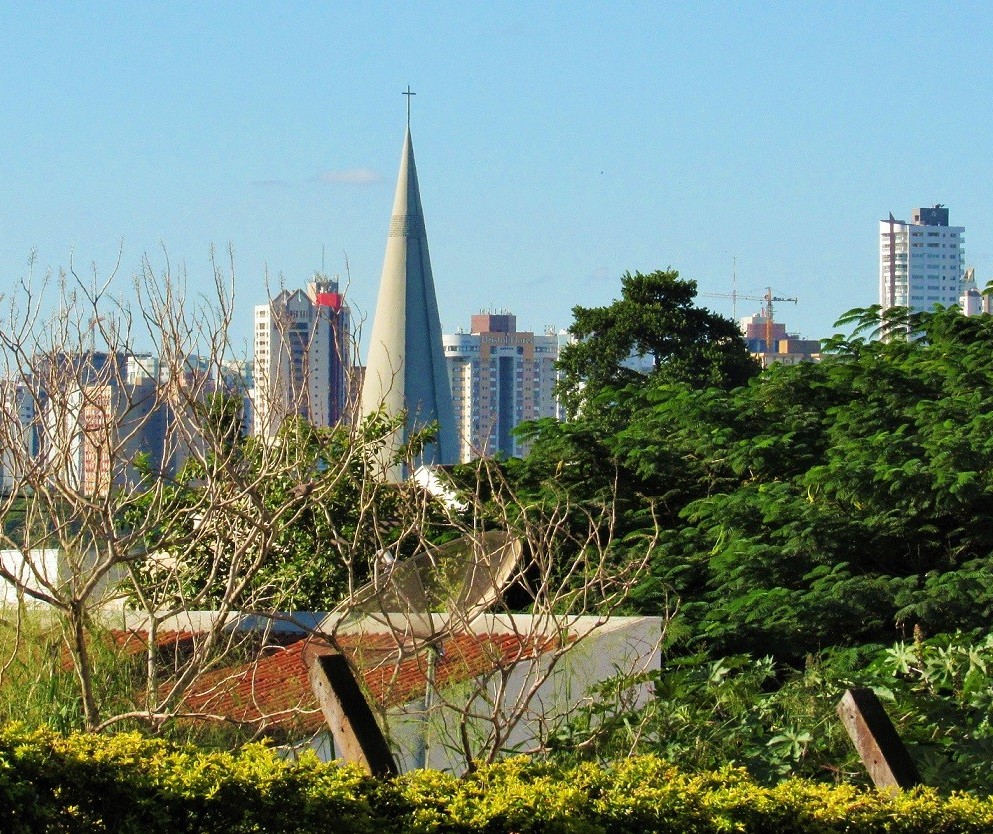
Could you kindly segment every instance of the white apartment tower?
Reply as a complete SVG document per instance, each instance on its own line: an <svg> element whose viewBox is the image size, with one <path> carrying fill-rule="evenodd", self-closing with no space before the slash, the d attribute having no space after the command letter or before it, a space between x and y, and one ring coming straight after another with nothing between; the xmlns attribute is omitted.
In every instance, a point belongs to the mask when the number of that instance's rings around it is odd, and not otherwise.
<svg viewBox="0 0 993 834"><path fill-rule="evenodd" d="M527 453L526 445L513 435L513 429L524 421L557 416L555 389L559 336L553 332L542 335L516 331L516 316L508 312L473 315L471 321L471 333L444 334L443 340L459 437L459 456L461 461L501 453L511 456L521 456Z"/></svg>
<svg viewBox="0 0 993 834"><path fill-rule="evenodd" d="M0 430L0 494L8 495L27 464L38 454L40 446L40 432L36 413L37 397L30 384L30 379L0 379Z"/></svg>
<svg viewBox="0 0 993 834"><path fill-rule="evenodd" d="M253 433L258 436L273 437L288 416L297 415L317 427L329 427L340 423L345 413L350 351L350 317L336 280L318 274L305 290L282 291L267 304L256 306L254 324L254 354Z"/></svg>
<svg viewBox="0 0 993 834"><path fill-rule="evenodd" d="M879 302L883 311L895 306L908 307L914 312L930 311L936 303L944 306L959 305L963 292L964 248L964 227L948 226L949 212L942 204L931 207L914 209L911 223L895 220L892 215L879 223Z"/></svg>

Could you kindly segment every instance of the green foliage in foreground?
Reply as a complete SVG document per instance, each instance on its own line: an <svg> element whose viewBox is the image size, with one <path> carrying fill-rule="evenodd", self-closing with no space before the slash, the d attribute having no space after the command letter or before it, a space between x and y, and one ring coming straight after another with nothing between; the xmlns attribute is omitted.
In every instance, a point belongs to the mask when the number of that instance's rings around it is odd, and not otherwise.
<svg viewBox="0 0 993 834"><path fill-rule="evenodd" d="M45 726L63 733L84 728L79 682L65 651L65 622L63 618L19 611L12 608L0 608L0 657L3 666L0 676L0 724L17 720L29 726ZM133 701L137 684L136 665L142 657L123 655L109 639L96 639L89 645L96 696L113 709L127 709Z"/></svg>
<svg viewBox="0 0 993 834"><path fill-rule="evenodd" d="M690 776L654 757L630 758L602 768L590 763L569 768L517 759L482 768L463 779L431 771L419 771L390 782L375 782L351 768L320 764L312 757L288 763L268 749L252 745L236 753L205 753L131 735L65 737L8 727L0 732L0 829L15 834L30 832L299 832L440 834L450 832L597 834L601 832L829 832L877 831L919 833L993 830L993 800L961 795L942 796L929 788L896 795L842 786L834 787L793 779L770 789L755 784L743 770L730 768Z"/></svg>
<svg viewBox="0 0 993 834"><path fill-rule="evenodd" d="M64 618L52 613L0 608L0 726L10 722L65 733L85 730L85 724L78 677L65 648L67 623ZM93 693L109 714L133 712L137 714L114 724L114 731L133 730L156 733L171 741L192 743L204 747L229 749L258 738L255 728L230 722L168 720L153 728L139 716L146 701L143 688L148 658L144 651L124 651L105 624L95 619L88 624L88 649L93 678ZM259 652L259 641L247 639L237 645L226 647L226 656L232 665ZM171 663L168 646L159 657L161 663L160 682L166 684L175 680L176 672Z"/></svg>
<svg viewBox="0 0 993 834"><path fill-rule="evenodd" d="M176 553L181 565L174 582L171 568L150 558L137 571L145 595L160 607L172 604L187 607L191 598L201 607L218 607L224 601L238 607L274 610L331 611L352 589L370 579L370 566L384 549L401 556L411 556L428 536L445 536L436 529L444 517L434 505L425 504L422 488L411 482L398 485L384 483L378 475L385 442L398 420L379 413L356 426L315 427L296 417L285 420L275 441L240 434L240 400L217 396L208 403L223 450L203 460L190 459L167 487L148 471L149 491L121 516L123 526L145 531L143 548L151 553ZM411 440L411 446L430 441L431 430L425 430ZM158 508L162 522L149 524L149 509ZM230 502L233 512L222 509Z"/></svg>
<svg viewBox="0 0 993 834"><path fill-rule="evenodd" d="M844 781L871 784L835 711L847 688L870 687L877 693L916 763L925 783L943 790L965 790L993 794L993 636L947 635L936 638L829 652L809 660L801 672L777 666L771 658L682 656L668 658L660 671L632 678L619 678L598 687L590 704L549 740L556 759L569 764L579 760L608 761L635 753L655 754L693 772L731 765L743 766L759 782L770 785L794 776L831 783ZM647 681L654 686L655 697L638 709L617 708L632 683Z"/></svg>

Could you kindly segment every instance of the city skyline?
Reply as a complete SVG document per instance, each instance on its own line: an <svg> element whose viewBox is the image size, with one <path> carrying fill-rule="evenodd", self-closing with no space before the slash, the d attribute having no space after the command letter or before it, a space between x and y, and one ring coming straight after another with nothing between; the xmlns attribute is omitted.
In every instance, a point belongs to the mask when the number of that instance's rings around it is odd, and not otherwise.
<svg viewBox="0 0 993 834"><path fill-rule="evenodd" d="M475 312L511 306L527 330L568 327L573 305L599 306L617 297L622 272L674 267L708 293L730 293L734 270L739 293L757 295L768 287L799 302L783 312L789 330L810 338L827 336L843 311L877 301L878 248L872 231L891 208L944 203L969 231L966 256L981 288L993 277L993 221L984 187L993 164L985 150L991 81L978 69L993 43L991 11L945 3L911 4L906 15L853 3L792 9L756 3L669 5L456 8L428 2L401 16L387 4L286 7L273 3L152 6L111 3L0 9L3 36L0 221L0 293L13 293L35 249L37 273L69 265L109 274L121 252L120 294L146 251L156 267L184 265L193 286L209 273L209 248L235 248L238 329L247 351L251 346L252 309L270 293L303 285L319 270L339 277L367 337L376 300L398 138L402 135L408 83L443 332L453 332ZM700 298L700 303L731 317L731 302Z"/></svg>

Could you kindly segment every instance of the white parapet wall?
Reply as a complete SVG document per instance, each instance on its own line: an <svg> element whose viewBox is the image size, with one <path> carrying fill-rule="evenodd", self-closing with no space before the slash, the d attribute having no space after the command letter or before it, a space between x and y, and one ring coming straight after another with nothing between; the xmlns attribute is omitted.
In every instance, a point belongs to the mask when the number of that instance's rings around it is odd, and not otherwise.
<svg viewBox="0 0 993 834"><path fill-rule="evenodd" d="M480 615L467 628L482 640L512 634L521 644L540 644L543 639L555 638L544 650L523 653L520 658L493 655L492 665L476 676L470 676L387 711L389 741L402 771L425 767L460 773L466 770L468 757L498 748L499 756L533 752L582 708L593 704L592 687L620 676L631 678L660 668L664 619L656 617L629 617ZM651 684L638 681L620 695L625 709L643 705L652 696ZM381 621L353 623L348 630L372 634L383 625ZM437 648L445 652L445 640Z"/></svg>
<svg viewBox="0 0 993 834"><path fill-rule="evenodd" d="M7 606L22 602L31 606L45 607L47 603L35 594L65 598L69 595L73 581L79 588L99 573L98 579L88 597L94 607L121 607L124 599L116 592L123 573L123 567L117 565L105 570L100 565L96 554L88 553L69 557L58 549L31 549L24 551L12 549L0 550L0 565L15 578L13 582L6 578L0 578L0 605Z"/></svg>

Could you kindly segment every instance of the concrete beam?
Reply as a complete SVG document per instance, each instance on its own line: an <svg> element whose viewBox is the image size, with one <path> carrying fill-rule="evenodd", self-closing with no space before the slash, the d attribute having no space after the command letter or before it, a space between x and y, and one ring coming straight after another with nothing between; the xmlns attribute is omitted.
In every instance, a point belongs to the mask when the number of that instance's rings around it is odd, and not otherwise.
<svg viewBox="0 0 993 834"><path fill-rule="evenodd" d="M876 788L891 789L907 789L921 784L921 776L878 697L870 688L848 689L837 706L837 712Z"/></svg>
<svg viewBox="0 0 993 834"><path fill-rule="evenodd" d="M375 717L345 658L341 654L313 652L305 656L311 685L333 737L336 755L348 762L357 763L370 775L378 777L390 777L398 774L397 765Z"/></svg>

